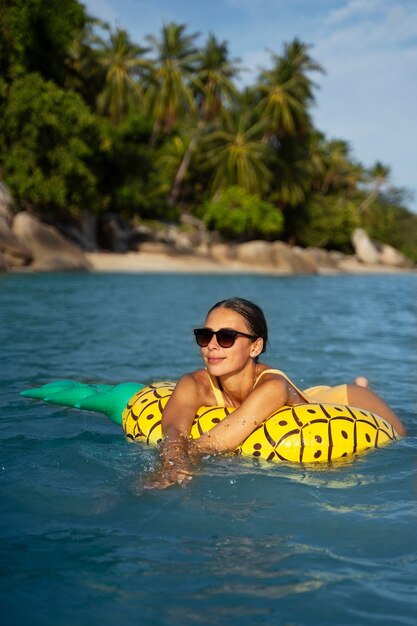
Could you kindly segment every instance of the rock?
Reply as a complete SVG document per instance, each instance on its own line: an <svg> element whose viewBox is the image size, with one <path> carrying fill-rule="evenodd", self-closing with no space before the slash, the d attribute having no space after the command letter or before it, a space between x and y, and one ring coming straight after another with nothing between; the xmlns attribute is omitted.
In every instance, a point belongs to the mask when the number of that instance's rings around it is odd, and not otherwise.
<svg viewBox="0 0 417 626"><path fill-rule="evenodd" d="M78 225L58 223L55 224L60 233L67 239L79 246L85 251L91 252L96 251L98 247L96 238L97 226L97 217L84 211L79 220L78 221Z"/></svg>
<svg viewBox="0 0 417 626"><path fill-rule="evenodd" d="M2 254L0 252L0 272L6 272L10 269L8 264L6 260Z"/></svg>
<svg viewBox="0 0 417 626"><path fill-rule="evenodd" d="M393 247L380 242L371 240L363 229L357 228L352 235L352 240L357 258L363 263L376 264L398 268L410 269L416 266L414 263L399 251Z"/></svg>
<svg viewBox="0 0 417 626"><path fill-rule="evenodd" d="M192 231L188 232L184 231L179 231L176 237L175 244L176 247L179 251L188 253L196 249L202 242L201 237L198 231Z"/></svg>
<svg viewBox="0 0 417 626"><path fill-rule="evenodd" d="M236 247L234 244L220 243L214 243L209 246L209 254L214 261L225 264L236 259Z"/></svg>
<svg viewBox="0 0 417 626"><path fill-rule="evenodd" d="M15 217L12 228L12 232L18 240L20 244L29 250L33 258L31 269L39 271L85 271L91 269L91 265L79 247L62 236L56 228L42 223L35 217L27 212L20 212Z"/></svg>
<svg viewBox="0 0 417 626"><path fill-rule="evenodd" d="M176 255L177 251L173 245L171 244L160 242L153 242L143 242L137 246L137 251L140 252L155 254L162 254L172 256Z"/></svg>
<svg viewBox="0 0 417 626"><path fill-rule="evenodd" d="M236 250L236 260L244 264L261 266L266 267L273 267L272 245L270 242L259 240L255 240L237 245Z"/></svg>
<svg viewBox="0 0 417 626"><path fill-rule="evenodd" d="M312 267L316 266L316 271L338 271L340 262L344 256L343 254L335 251L329 251L318 248L312 247L310 248L306 248L303 252L304 259L311 261Z"/></svg>
<svg viewBox="0 0 417 626"><path fill-rule="evenodd" d="M276 241L271 244L273 265L278 268L284 271L289 271L287 272L292 273L294 268L293 258L293 254L289 245L281 241Z"/></svg>
<svg viewBox="0 0 417 626"><path fill-rule="evenodd" d="M318 265L315 259L305 254L305 249L301 248L297 246L293 246L295 247L290 248L292 254L293 272L300 274L313 274L318 273Z"/></svg>
<svg viewBox="0 0 417 626"><path fill-rule="evenodd" d="M115 252L127 252L131 247L131 241L133 233L134 232L130 224L125 221L122 217L116 214L101 215L98 226L98 236L97 238L99 246L103 249Z"/></svg>
<svg viewBox="0 0 417 626"><path fill-rule="evenodd" d="M412 261L406 257L399 251L393 247L386 244L378 244L379 262L384 265L401 268L412 268L414 265Z"/></svg>
<svg viewBox="0 0 417 626"><path fill-rule="evenodd" d="M8 221L0 214L0 253L8 269L11 269L26 266L32 261L32 255L29 249L20 243L16 236L13 233L10 228Z"/></svg>
<svg viewBox="0 0 417 626"><path fill-rule="evenodd" d="M379 253L377 248L368 236L365 230L360 228L356 228L352 235L352 243L357 257L361 262L371 264L377 264L379 261Z"/></svg>
<svg viewBox="0 0 417 626"><path fill-rule="evenodd" d="M318 272L318 266L315 260L311 256L305 255L303 250L298 247L292 247L281 241L276 241L271 244L272 259L274 267L286 272L295 274L306 273L310 274Z"/></svg>

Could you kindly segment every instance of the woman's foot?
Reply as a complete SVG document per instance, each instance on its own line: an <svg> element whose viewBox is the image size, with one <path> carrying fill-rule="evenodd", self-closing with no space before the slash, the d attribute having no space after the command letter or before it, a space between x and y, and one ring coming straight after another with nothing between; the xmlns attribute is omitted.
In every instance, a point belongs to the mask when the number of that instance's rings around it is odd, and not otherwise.
<svg viewBox="0 0 417 626"><path fill-rule="evenodd" d="M360 387L367 388L369 387L369 382L367 378L362 376L358 376L360 377L356 377L355 382L356 385Z"/></svg>

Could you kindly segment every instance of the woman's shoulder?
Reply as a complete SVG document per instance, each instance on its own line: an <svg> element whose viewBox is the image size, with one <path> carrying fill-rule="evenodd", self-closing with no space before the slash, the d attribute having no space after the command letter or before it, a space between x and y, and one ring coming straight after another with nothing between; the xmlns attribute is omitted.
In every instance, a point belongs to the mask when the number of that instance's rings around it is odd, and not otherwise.
<svg viewBox="0 0 417 626"><path fill-rule="evenodd" d="M180 379L178 380L184 380L193 381L197 383L198 384L203 382L208 381L208 375L207 370L203 369L199 369L194 371L186 373L187 374L182 375Z"/></svg>
<svg viewBox="0 0 417 626"><path fill-rule="evenodd" d="M181 383L181 385L186 385L193 386L201 390L205 390L210 389L210 383L208 374L205 369L200 369L185 374L179 379L178 383Z"/></svg>
<svg viewBox="0 0 417 626"><path fill-rule="evenodd" d="M209 377L207 371L204 369L200 369L183 375L179 380L176 386L177 393L182 393L197 398L200 404L201 405L207 402L210 396L211 388Z"/></svg>
<svg viewBox="0 0 417 626"><path fill-rule="evenodd" d="M282 371L267 364L263 363L262 364L258 363L256 367L256 379L262 378L264 380L268 380L266 379L271 378L282 377L287 378L286 374Z"/></svg>

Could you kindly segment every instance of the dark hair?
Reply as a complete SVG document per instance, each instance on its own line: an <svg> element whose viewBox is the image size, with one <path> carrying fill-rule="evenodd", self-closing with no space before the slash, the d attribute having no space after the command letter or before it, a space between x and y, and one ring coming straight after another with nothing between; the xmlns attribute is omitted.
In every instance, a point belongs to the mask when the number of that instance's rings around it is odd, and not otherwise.
<svg viewBox="0 0 417 626"><path fill-rule="evenodd" d="M209 311L207 315L217 308L225 308L233 310L244 318L247 324L250 333L257 337L263 339L263 347L261 353L265 352L268 339L268 329L266 320L262 309L254 303L245 299L237 297L233 297L216 303Z"/></svg>

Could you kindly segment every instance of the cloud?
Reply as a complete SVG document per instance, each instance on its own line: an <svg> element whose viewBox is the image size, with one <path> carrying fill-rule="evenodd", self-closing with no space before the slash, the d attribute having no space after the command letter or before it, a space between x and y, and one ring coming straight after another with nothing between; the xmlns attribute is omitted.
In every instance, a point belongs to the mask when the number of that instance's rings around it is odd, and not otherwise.
<svg viewBox="0 0 417 626"><path fill-rule="evenodd" d="M118 12L114 8L113 3L106 0L88 0L88 2L84 2L81 0L85 7L88 14L95 17L99 17L101 20L114 24L118 22Z"/></svg>
<svg viewBox="0 0 417 626"><path fill-rule="evenodd" d="M381 3L377 0L351 0L339 7L330 11L326 18L326 24L330 27L334 27L341 23L354 19L363 19L364 16L374 13L377 8Z"/></svg>
<svg viewBox="0 0 417 626"><path fill-rule="evenodd" d="M327 132L339 130L338 136L347 137L352 144L356 154L367 166L378 159L392 166L394 183L416 190L414 167L416 156L417 134L413 111L417 97L417 5L413 2L399 2L394 5L386 0L369 0L362 2L351 0L338 9L330 12L322 22L315 51L316 56L326 69L327 75L321 80L322 88L319 98L319 106L315 116L319 126Z"/></svg>

